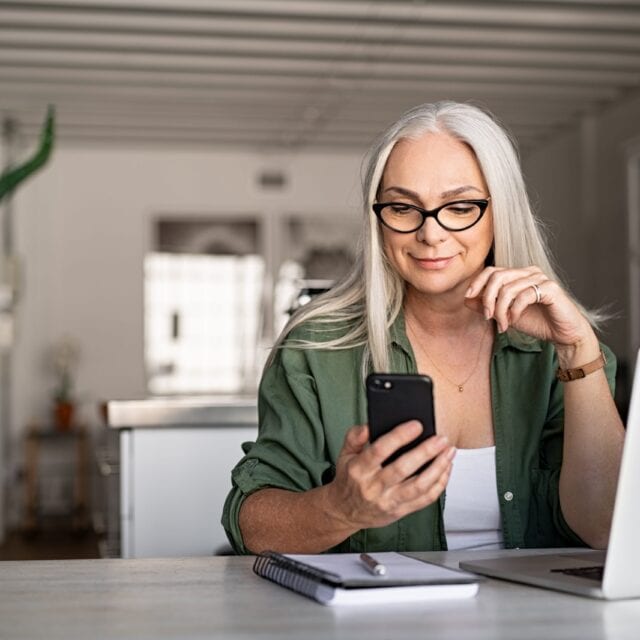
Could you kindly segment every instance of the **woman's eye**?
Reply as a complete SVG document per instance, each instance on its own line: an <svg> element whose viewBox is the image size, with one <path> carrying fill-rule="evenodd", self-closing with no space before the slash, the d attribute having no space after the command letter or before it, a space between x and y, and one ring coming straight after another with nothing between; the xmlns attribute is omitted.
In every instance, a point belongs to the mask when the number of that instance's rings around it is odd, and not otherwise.
<svg viewBox="0 0 640 640"><path fill-rule="evenodd" d="M392 210L397 213L406 213L411 211L412 207L409 205L398 204L394 204L392 205L391 206Z"/></svg>
<svg viewBox="0 0 640 640"><path fill-rule="evenodd" d="M448 207L447 210L454 214L459 215L467 215L474 212L478 207L475 205L455 205L457 206Z"/></svg>

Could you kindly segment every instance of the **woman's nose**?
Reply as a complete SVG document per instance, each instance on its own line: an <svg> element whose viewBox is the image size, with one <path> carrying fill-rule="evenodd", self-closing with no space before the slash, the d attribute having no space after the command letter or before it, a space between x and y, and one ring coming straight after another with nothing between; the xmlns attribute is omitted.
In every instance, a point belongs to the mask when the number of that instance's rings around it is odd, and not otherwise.
<svg viewBox="0 0 640 640"><path fill-rule="evenodd" d="M416 232L417 236L416 237L418 241L423 242L430 245L434 245L442 242L447 239L449 232L441 226L434 217L428 217L425 221L422 227Z"/></svg>

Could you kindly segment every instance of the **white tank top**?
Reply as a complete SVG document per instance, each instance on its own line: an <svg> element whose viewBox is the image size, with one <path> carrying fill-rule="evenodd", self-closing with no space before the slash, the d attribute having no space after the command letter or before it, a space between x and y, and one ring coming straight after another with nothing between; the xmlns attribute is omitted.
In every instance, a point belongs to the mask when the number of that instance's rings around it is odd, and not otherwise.
<svg viewBox="0 0 640 640"><path fill-rule="evenodd" d="M444 522L447 541L449 550L462 549L499 549L504 548L496 477L495 446L483 448L469 449L458 449L452 465L452 469L446 491L444 513Z"/></svg>

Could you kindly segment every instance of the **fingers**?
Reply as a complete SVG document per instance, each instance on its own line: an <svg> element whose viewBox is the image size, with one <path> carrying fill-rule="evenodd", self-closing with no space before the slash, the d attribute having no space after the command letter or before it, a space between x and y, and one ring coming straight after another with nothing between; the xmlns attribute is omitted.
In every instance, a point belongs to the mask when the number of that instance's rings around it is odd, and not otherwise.
<svg viewBox="0 0 640 640"><path fill-rule="evenodd" d="M542 293L542 284L547 278L541 275L532 275L534 276L523 277L503 284L498 291L494 303L493 312L493 316L498 326L499 331L503 332L512 324L516 322L527 307L538 303L538 296L533 286L535 284Z"/></svg>
<svg viewBox="0 0 640 640"><path fill-rule="evenodd" d="M375 482L380 489L385 489L386 485L383 478L377 477L382 467L382 463L400 448L416 439L422 431L422 426L419 421L414 420L400 425L378 439L367 448L369 430L367 425L353 427L348 431L339 457L349 482L356 484Z"/></svg>
<svg viewBox="0 0 640 640"><path fill-rule="evenodd" d="M412 420L396 427L384 435L380 437L368 448L367 453L371 463L379 466L400 448L416 439L422 433L423 428L420 422L416 420Z"/></svg>
<svg viewBox="0 0 640 640"><path fill-rule="evenodd" d="M497 267L486 267L474 279L471 283L465 294L465 298L472 299L478 297L484 288L489 278L497 271Z"/></svg>
<svg viewBox="0 0 640 640"><path fill-rule="evenodd" d="M369 430L367 425L359 425L353 427L348 430L344 441L342 454L351 454L351 455L360 453L365 448L369 438Z"/></svg>
<svg viewBox="0 0 640 640"><path fill-rule="evenodd" d="M386 466L381 474L381 478L385 485L391 486L399 483L410 477L426 463L431 461L444 451L451 448L446 437L436 435L426 440L402 455L392 463Z"/></svg>
<svg viewBox="0 0 640 640"><path fill-rule="evenodd" d="M468 300L477 308L481 302L484 314L486 319L494 318L500 332L504 332L508 327L516 322L528 307L539 302L545 303L544 292L549 284L553 284L539 268L535 267L516 269L501 269L493 267L488 267L473 282L466 294ZM533 285L537 286L541 295L540 301Z"/></svg>
<svg viewBox="0 0 640 640"><path fill-rule="evenodd" d="M455 447L446 447L434 460L430 466L420 474L405 481L397 490L398 494L397 498L399 507L396 516L401 517L421 509L437 501L447 485L456 451Z"/></svg>
<svg viewBox="0 0 640 640"><path fill-rule="evenodd" d="M399 448L411 442L421 433L422 427L418 421L411 421L400 425L374 442L369 447L365 447L368 430L366 426L354 427L348 431L337 465L336 477L331 484L334 497L333 501L349 523L360 528L384 526L436 500L446 486L455 449L449 446L446 437L433 436L405 453L392 463L383 467L382 463ZM432 461L431 465L419 474L413 475L427 461Z"/></svg>
<svg viewBox="0 0 640 640"><path fill-rule="evenodd" d="M527 307L533 304L544 304L547 300L549 295L549 290L556 286L553 282L546 280L546 281L530 283L515 297L509 311L509 315L512 323L516 323L520 318ZM533 285L537 285L537 291Z"/></svg>

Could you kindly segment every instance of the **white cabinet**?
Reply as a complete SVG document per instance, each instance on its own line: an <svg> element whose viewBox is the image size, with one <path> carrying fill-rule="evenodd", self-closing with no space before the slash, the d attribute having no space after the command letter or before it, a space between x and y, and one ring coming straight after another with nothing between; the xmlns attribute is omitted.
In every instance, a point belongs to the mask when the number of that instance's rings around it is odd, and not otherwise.
<svg viewBox="0 0 640 640"><path fill-rule="evenodd" d="M230 471L242 455L241 442L256 440L257 432L257 417L254 403L234 409L228 405L224 407L202 406L196 412L191 406L189 415L175 411L151 418L148 410L145 418L161 424L148 424L139 412L127 415L110 410L109 423L120 428L120 533L122 558L211 555L227 547L228 543L220 521L223 504L230 487ZM125 403L118 403L121 410Z"/></svg>

